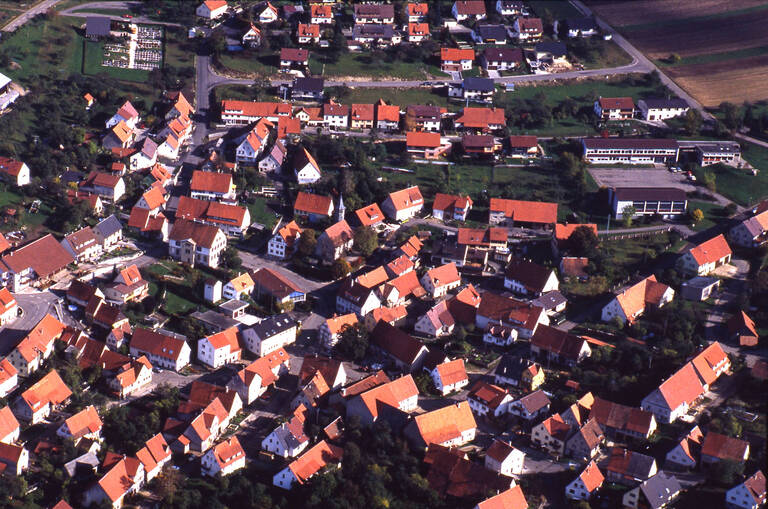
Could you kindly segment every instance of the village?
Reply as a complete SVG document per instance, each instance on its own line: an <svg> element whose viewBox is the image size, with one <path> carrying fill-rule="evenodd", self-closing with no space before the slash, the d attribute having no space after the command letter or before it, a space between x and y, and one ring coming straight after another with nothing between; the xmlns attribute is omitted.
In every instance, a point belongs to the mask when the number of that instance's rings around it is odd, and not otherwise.
<svg viewBox="0 0 768 509"><path fill-rule="evenodd" d="M632 44L632 28L619 31L600 18L600 2L478 1L406 3L206 1L182 6L169 2L44 1L4 25L0 59L0 205L0 507L76 507L421 507L485 509L718 507L756 509L766 504L766 381L768 377L768 110L763 102L706 107ZM41 24L65 24L82 74L36 76L8 49ZM391 75L354 74L362 67L392 67ZM32 78L56 85L42 92Z"/></svg>

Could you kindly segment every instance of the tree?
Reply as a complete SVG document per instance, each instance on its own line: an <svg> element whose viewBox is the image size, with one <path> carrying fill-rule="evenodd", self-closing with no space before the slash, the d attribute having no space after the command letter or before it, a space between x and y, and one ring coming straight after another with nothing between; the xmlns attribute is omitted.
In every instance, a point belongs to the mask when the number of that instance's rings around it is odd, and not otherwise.
<svg viewBox="0 0 768 509"><path fill-rule="evenodd" d="M670 63L675 64L679 63L681 60L681 59L680 55L676 53L671 53L668 59L668 60Z"/></svg>
<svg viewBox="0 0 768 509"><path fill-rule="evenodd" d="M378 236L374 230L366 226L362 226L357 229L354 234L354 248L358 250L363 256L368 257L378 248Z"/></svg>
<svg viewBox="0 0 768 509"><path fill-rule="evenodd" d="M690 108L686 113L683 120L685 130L688 135L694 136L699 134L703 120L700 112L696 109Z"/></svg>
<svg viewBox="0 0 768 509"><path fill-rule="evenodd" d="M332 275L334 279L339 279L344 277L352 272L352 268L350 264L344 259L340 258L333 263L332 270Z"/></svg>
<svg viewBox="0 0 768 509"><path fill-rule="evenodd" d="M735 130L741 126L742 116L740 112L738 107L732 103L728 102L722 102L718 108L723 112L724 116L724 125L730 130Z"/></svg>
<svg viewBox="0 0 768 509"><path fill-rule="evenodd" d="M339 335L339 340L336 347L338 353L355 361L361 361L365 356L367 352L369 344L369 334L367 328L361 323L345 326Z"/></svg>
<svg viewBox="0 0 768 509"><path fill-rule="evenodd" d="M316 235L316 231L308 228L303 230L300 236L298 247L299 253L304 256L308 256L313 254L317 243Z"/></svg>
<svg viewBox="0 0 768 509"><path fill-rule="evenodd" d="M698 223L702 221L704 219L704 215L703 211L699 208L695 209L691 212L691 218L694 223Z"/></svg>
<svg viewBox="0 0 768 509"><path fill-rule="evenodd" d="M633 206L628 206L623 209L622 214L622 218L624 226L628 228L632 225L633 218L637 212L637 209Z"/></svg>
<svg viewBox="0 0 768 509"><path fill-rule="evenodd" d="M716 176L714 172L707 170L702 176L702 181L705 186L708 190L712 192L716 192Z"/></svg>
<svg viewBox="0 0 768 509"><path fill-rule="evenodd" d="M593 229L587 226L578 226L571 234L568 239L568 246L575 256L591 258L596 254L596 251L599 244L599 240Z"/></svg>
<svg viewBox="0 0 768 509"><path fill-rule="evenodd" d="M721 460L715 464L712 470L712 475L715 480L725 486L731 486L736 483L738 479L740 479L744 471L744 463L730 460Z"/></svg>
<svg viewBox="0 0 768 509"><path fill-rule="evenodd" d="M223 261L223 265L227 268L233 271L238 271L242 266L242 260L239 255L237 249L233 246L228 246L224 252Z"/></svg>

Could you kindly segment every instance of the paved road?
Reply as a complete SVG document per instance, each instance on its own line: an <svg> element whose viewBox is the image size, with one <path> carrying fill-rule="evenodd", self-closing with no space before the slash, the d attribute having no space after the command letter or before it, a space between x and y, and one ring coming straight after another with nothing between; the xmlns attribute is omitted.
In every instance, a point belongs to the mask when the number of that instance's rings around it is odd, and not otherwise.
<svg viewBox="0 0 768 509"><path fill-rule="evenodd" d="M751 137L743 134L738 133L734 135L735 137L743 140L763 147L768 148L768 142ZM768 168L763 168L760 170L768 170Z"/></svg>
<svg viewBox="0 0 768 509"><path fill-rule="evenodd" d="M13 349L24 336L49 312L53 312L53 303L57 301L59 297L50 291L42 292L17 293L13 295L24 312L23 316L10 324L0 329L0 357L4 356Z"/></svg>
<svg viewBox="0 0 768 509"><path fill-rule="evenodd" d="M248 252L240 250L239 254L243 262L243 266L249 269L258 269L264 267L277 271L295 283L301 288L305 290L307 293L315 291L328 286L329 282L324 282L307 279L298 274L289 270L282 264Z"/></svg>
<svg viewBox="0 0 768 509"><path fill-rule="evenodd" d="M95 2L74 6L60 11L61 15L76 17L84 17L94 16L94 14L88 12L88 9L97 9L101 10L106 9L122 10L134 7L140 7L142 3L130 2ZM184 28L184 25L178 23L159 21L149 18L141 16L132 17L128 20L122 16L99 13L98 15L104 17L108 17L113 20L129 21L133 23L154 24Z"/></svg>
<svg viewBox="0 0 768 509"><path fill-rule="evenodd" d="M44 0L32 6L32 7L11 21L2 28L2 32L12 32L39 14L43 13L54 6L62 0Z"/></svg>

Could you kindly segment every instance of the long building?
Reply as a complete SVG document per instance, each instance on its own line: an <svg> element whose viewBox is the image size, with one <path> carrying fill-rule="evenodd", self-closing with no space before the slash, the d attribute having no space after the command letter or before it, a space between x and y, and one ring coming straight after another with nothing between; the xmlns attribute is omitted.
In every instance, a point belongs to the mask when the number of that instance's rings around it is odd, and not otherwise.
<svg viewBox="0 0 768 509"><path fill-rule="evenodd" d="M609 138L583 138L584 161L593 164L645 164L654 163L671 164L677 162L679 154L679 146L677 141L672 139Z"/></svg>
<svg viewBox="0 0 768 509"><path fill-rule="evenodd" d="M221 106L221 119L222 123L228 126L237 125L246 125L257 121L264 118L272 122L277 122L280 117L291 117L292 107L290 103L264 102L255 102L231 100L223 100Z"/></svg>
<svg viewBox="0 0 768 509"><path fill-rule="evenodd" d="M635 216L652 215L658 214L664 216L682 215L686 212L687 204L687 199L685 191L675 188L669 188L661 187L657 188L649 187L641 188L612 188L609 195L614 218L619 218L623 216L624 209L628 207L635 207Z"/></svg>

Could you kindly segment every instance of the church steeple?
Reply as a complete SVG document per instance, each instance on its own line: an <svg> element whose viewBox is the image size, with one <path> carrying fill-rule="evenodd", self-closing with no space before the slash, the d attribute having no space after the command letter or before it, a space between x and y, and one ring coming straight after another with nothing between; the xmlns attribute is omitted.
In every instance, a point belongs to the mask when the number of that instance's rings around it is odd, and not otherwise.
<svg viewBox="0 0 768 509"><path fill-rule="evenodd" d="M345 213L346 209L343 200L343 196L340 192L338 207L336 211L336 218L337 222L343 220L345 217Z"/></svg>

